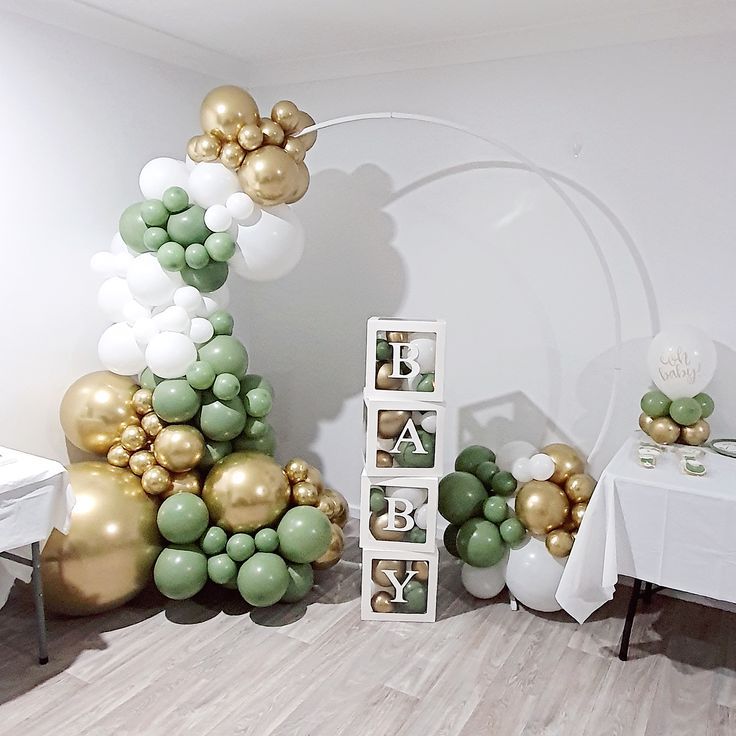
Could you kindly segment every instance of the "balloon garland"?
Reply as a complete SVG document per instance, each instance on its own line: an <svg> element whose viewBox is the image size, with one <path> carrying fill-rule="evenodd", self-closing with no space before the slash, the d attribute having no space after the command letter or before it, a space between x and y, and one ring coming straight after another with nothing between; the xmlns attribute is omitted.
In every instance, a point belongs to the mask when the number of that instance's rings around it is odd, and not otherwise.
<svg viewBox="0 0 736 736"><path fill-rule="evenodd" d="M97 352L105 369L80 378L65 392L60 409L61 425L70 443L107 461L72 464L69 474L78 499L69 536L54 533L42 557L49 608L72 615L86 615L121 605L137 594L151 577L165 596L180 600L197 594L208 580L236 589L254 607L299 600L312 588L312 569L326 569L339 562L344 546L342 529L348 521L348 506L342 494L326 487L318 469L295 457L283 469L274 459L275 433L268 421L274 390L264 377L250 373L246 347L233 334L234 318L227 310L226 282L230 268L249 279L268 280L282 276L297 264L303 249L303 231L287 204L304 196L310 179L303 158L317 134L295 135L315 122L288 100L275 104L270 118L261 118L252 97L244 90L227 85L210 91L200 109L204 133L189 141L187 161L159 157L144 165L138 182L144 199L124 209L109 251L94 255L91 268L105 277L98 294L98 306L114 322L101 335Z"/></svg>

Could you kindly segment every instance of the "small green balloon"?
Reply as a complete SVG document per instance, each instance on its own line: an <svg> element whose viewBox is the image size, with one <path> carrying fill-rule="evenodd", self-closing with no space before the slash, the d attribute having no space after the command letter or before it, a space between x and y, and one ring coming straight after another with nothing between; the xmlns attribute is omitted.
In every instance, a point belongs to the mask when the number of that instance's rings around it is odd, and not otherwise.
<svg viewBox="0 0 736 736"><path fill-rule="evenodd" d="M478 445L471 445L460 452L455 461L455 470L468 473L475 473L479 465L484 462L495 462L495 455L489 448Z"/></svg>
<svg viewBox="0 0 736 736"><path fill-rule="evenodd" d="M216 373L210 364L205 361L200 360L191 364L187 371L186 376L187 381L192 388L200 390L205 390L211 388L216 378Z"/></svg>
<svg viewBox="0 0 736 736"><path fill-rule="evenodd" d="M653 418L658 418L666 416L669 412L671 401L664 393L658 390L653 390L645 393L640 402L640 407L644 413Z"/></svg>
<svg viewBox="0 0 736 736"><path fill-rule="evenodd" d="M457 534L459 530L458 526L454 524L449 524L446 528L443 534L443 544L448 553L454 557L459 558L459 553L457 547Z"/></svg>
<svg viewBox="0 0 736 736"><path fill-rule="evenodd" d="M148 228L141 215L141 202L130 205L125 209L120 218L118 227L121 237L127 246L132 250L138 253L144 253L148 250L144 243L144 234Z"/></svg>
<svg viewBox="0 0 736 736"><path fill-rule="evenodd" d="M145 368L140 374L138 382L141 387L153 391L159 383L160 383L164 380L154 375L150 369L151 368Z"/></svg>
<svg viewBox="0 0 736 736"><path fill-rule="evenodd" d="M421 581L412 578L406 585L403 590L403 596L406 602L404 605L405 610L410 613L425 613L427 609L427 597L428 593L427 588Z"/></svg>
<svg viewBox="0 0 736 736"><path fill-rule="evenodd" d="M277 529L279 540L279 550L282 556L290 561L300 563L309 563L319 558L328 550L332 534L330 521L323 512L313 506L295 506L288 510L279 523Z"/></svg>
<svg viewBox="0 0 736 736"><path fill-rule="evenodd" d="M165 243L157 250L157 258L163 269L172 272L179 272L185 265L185 252L183 247L179 244L171 241Z"/></svg>
<svg viewBox="0 0 736 736"><path fill-rule="evenodd" d="M242 431L245 425L246 415L242 402L238 399L227 401L215 400L202 405L199 417L199 426L204 435L211 440L220 441L234 440Z"/></svg>
<svg viewBox="0 0 736 736"><path fill-rule="evenodd" d="M415 468L430 468L434 466L435 460L435 445L436 439L435 435L418 428L418 435L423 448L426 452L422 453L414 443L409 441L403 442L399 445L400 453L396 456L397 464L402 467Z"/></svg>
<svg viewBox="0 0 736 736"><path fill-rule="evenodd" d="M232 453L233 449L232 443L228 441L219 441L208 440L205 445L205 451L198 467L205 468L209 468L222 458Z"/></svg>
<svg viewBox="0 0 736 736"><path fill-rule="evenodd" d="M393 355L391 345L385 340L379 339L376 343L376 360L384 362L387 361L392 360Z"/></svg>
<svg viewBox="0 0 736 736"><path fill-rule="evenodd" d="M258 439L265 436L270 431L270 425L265 420L254 417L247 417L243 433L245 439Z"/></svg>
<svg viewBox="0 0 736 736"><path fill-rule="evenodd" d="M210 555L220 554L225 550L227 542L227 534L221 527L213 526L206 531L200 540L200 546L205 554Z"/></svg>
<svg viewBox="0 0 736 736"><path fill-rule="evenodd" d="M237 580L238 589L244 599L251 605L258 607L264 607L272 605L282 599L288 590L291 579L285 562L279 555L265 552L258 552L242 564L238 573Z"/></svg>
<svg viewBox="0 0 736 736"><path fill-rule="evenodd" d="M157 523L160 532L168 541L179 544L192 543L199 539L207 528L209 520L209 512L203 500L197 495L190 493L177 493L165 499L157 511Z"/></svg>
<svg viewBox="0 0 736 736"><path fill-rule="evenodd" d="M209 578L214 582L221 585L228 583L235 580L237 575L237 567L235 562L226 554L218 554L209 558L207 562L207 569Z"/></svg>
<svg viewBox="0 0 736 736"><path fill-rule="evenodd" d="M201 243L195 243L186 247L185 252L185 257L186 263L190 268L198 270L207 266L210 262L209 254Z"/></svg>
<svg viewBox="0 0 736 736"><path fill-rule="evenodd" d="M314 579L314 575L313 570L310 564L288 563L287 566L290 580L289 585L281 601L285 603L293 603L303 599L313 587Z"/></svg>
<svg viewBox="0 0 736 736"><path fill-rule="evenodd" d="M483 514L486 519L498 525L502 523L508 516L510 510L504 497L499 496L492 496L488 498L483 507Z"/></svg>
<svg viewBox="0 0 736 736"><path fill-rule="evenodd" d="M211 259L218 262L226 262L234 255L236 248L235 242L230 234L226 232L219 232L211 234L204 242L204 246Z"/></svg>
<svg viewBox="0 0 736 736"><path fill-rule="evenodd" d="M144 244L149 251L157 251L159 248L170 240L167 232L165 229L158 227L149 227L144 235Z"/></svg>
<svg viewBox="0 0 736 736"><path fill-rule="evenodd" d="M510 517L502 522L499 529L501 537L505 543L511 546L519 544L526 536L526 529L517 517Z"/></svg>
<svg viewBox="0 0 736 736"><path fill-rule="evenodd" d="M185 283L196 288L202 293L209 293L217 290L226 282L228 275L228 267L227 263L210 262L206 267L198 269L193 269L188 266L184 267L181 272L181 276Z"/></svg>
<svg viewBox="0 0 736 736"><path fill-rule="evenodd" d="M500 496L508 496L513 494L517 487L517 482L513 475L508 471L500 471L494 475L491 482L491 487L492 491Z"/></svg>
<svg viewBox="0 0 736 736"><path fill-rule="evenodd" d="M702 416L702 411L701 404L694 398L680 398L672 401L669 410L670 417L676 422L683 426L688 426L696 423Z"/></svg>
<svg viewBox="0 0 736 736"><path fill-rule="evenodd" d="M161 200L154 199L144 201L141 205L141 216L145 223L150 227L160 227L165 226L169 216L169 212Z"/></svg>
<svg viewBox="0 0 736 736"><path fill-rule="evenodd" d="M370 498L369 503L370 511L379 515L385 512L387 508L387 503L384 490L379 487L373 487L370 491Z"/></svg>
<svg viewBox="0 0 736 736"><path fill-rule="evenodd" d="M211 365L216 374L230 373L240 380L245 378L248 365L248 355L244 346L237 338L226 335L217 335L199 349L199 359L205 361Z"/></svg>
<svg viewBox="0 0 736 736"><path fill-rule="evenodd" d="M492 479L499 471L498 465L492 461L484 461L477 466L474 472L476 476L483 484L487 490L491 490Z"/></svg>
<svg viewBox="0 0 736 736"><path fill-rule="evenodd" d="M210 314L208 318L213 327L215 335L232 335L234 324L234 320L231 314L224 310L217 310Z"/></svg>
<svg viewBox="0 0 736 736"><path fill-rule="evenodd" d="M460 557L466 563L475 567L489 567L497 563L502 559L505 549L498 527L487 519L471 518L462 525L457 536L457 546Z"/></svg>
<svg viewBox="0 0 736 736"><path fill-rule="evenodd" d="M243 562L255 554L256 550L254 539L251 535L243 533L236 533L231 536L227 542L226 547L226 552L231 559L236 562Z"/></svg>
<svg viewBox="0 0 736 736"><path fill-rule="evenodd" d="M207 557L195 545L172 545L163 549L159 555L154 566L154 582L159 591L168 598L176 600L182 600L190 598L200 591L207 582Z"/></svg>
<svg viewBox="0 0 736 736"><path fill-rule="evenodd" d="M272 398L270 393L266 390L262 388L255 388L247 392L245 399L245 407L249 416L260 418L264 417L271 411L272 405Z"/></svg>
<svg viewBox="0 0 736 736"><path fill-rule="evenodd" d="M212 391L217 398L224 401L228 401L238 397L240 389L240 381L233 375L228 373L224 373L217 376L212 387Z"/></svg>
<svg viewBox="0 0 736 736"><path fill-rule="evenodd" d="M706 419L712 415L715 407L712 397L706 393L702 392L693 397L699 404L701 408L702 418Z"/></svg>
<svg viewBox="0 0 736 736"><path fill-rule="evenodd" d="M153 391L153 409L162 420L171 423L180 423L185 422L195 416L200 406L200 397L185 379L170 379L161 381Z"/></svg>
<svg viewBox="0 0 736 736"><path fill-rule="evenodd" d="M268 425L266 433L259 437L255 438L250 438L242 434L234 440L233 445L234 449L238 451L251 451L273 456L276 449L276 437L272 427Z"/></svg>
<svg viewBox="0 0 736 736"><path fill-rule="evenodd" d="M257 550L263 552L274 552L278 549L279 543L278 533L275 529L269 528L263 528L256 533L254 539Z"/></svg>
<svg viewBox="0 0 736 736"><path fill-rule="evenodd" d="M167 188L163 193L162 200L163 204L170 213L175 214L182 212L189 206L189 199L187 193L183 188L176 186Z"/></svg>
<svg viewBox="0 0 736 736"><path fill-rule="evenodd" d="M426 530L423 529L415 525L409 532L407 541L411 543L422 544L426 543Z"/></svg>
<svg viewBox="0 0 736 736"><path fill-rule="evenodd" d="M483 507L488 495L482 483L476 476L464 471L456 471L442 478L439 484L439 513L451 523L460 526L472 517L479 517L482 513Z"/></svg>
<svg viewBox="0 0 736 736"><path fill-rule="evenodd" d="M190 245L194 243L203 243L212 232L206 226L204 220L204 209L197 205L193 205L176 214L172 214L168 219L167 228L170 238L184 246Z"/></svg>
<svg viewBox="0 0 736 736"><path fill-rule="evenodd" d="M423 377L417 385L417 391L422 392L433 392L435 389L435 373L429 373L423 376Z"/></svg>
<svg viewBox="0 0 736 736"><path fill-rule="evenodd" d="M241 395L244 400L248 391L257 388L262 388L266 390L274 397L275 393L273 387L269 381L262 376L255 374L250 374L241 379Z"/></svg>

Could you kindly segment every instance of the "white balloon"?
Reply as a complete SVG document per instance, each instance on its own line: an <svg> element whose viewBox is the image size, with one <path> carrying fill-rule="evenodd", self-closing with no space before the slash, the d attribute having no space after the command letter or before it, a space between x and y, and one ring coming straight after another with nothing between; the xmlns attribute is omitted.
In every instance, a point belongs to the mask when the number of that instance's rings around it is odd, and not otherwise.
<svg viewBox="0 0 736 736"><path fill-rule="evenodd" d="M103 282L99 287L97 301L98 305L103 312L111 321L118 322L125 321L124 306L133 299L126 280L119 277L112 277Z"/></svg>
<svg viewBox="0 0 736 736"><path fill-rule="evenodd" d="M102 251L94 254L90 260L90 267L93 272L109 277L115 274L115 255L107 251Z"/></svg>
<svg viewBox="0 0 736 736"><path fill-rule="evenodd" d="M154 335L158 334L159 330L152 318L147 317L137 320L133 325L133 333L136 340L141 347L145 348L150 340Z"/></svg>
<svg viewBox="0 0 736 736"><path fill-rule="evenodd" d="M159 331L163 332L168 331L188 334L191 326L191 320L186 310L180 306L170 306L152 318Z"/></svg>
<svg viewBox="0 0 736 736"><path fill-rule="evenodd" d="M211 339L214 334L214 328L209 320L199 317L194 317L191 321L191 326L189 332L189 337L194 343L201 344Z"/></svg>
<svg viewBox="0 0 736 736"><path fill-rule="evenodd" d="M402 380L402 384L401 389L408 391L416 391L423 377L420 372L419 374L410 377Z"/></svg>
<svg viewBox="0 0 736 736"><path fill-rule="evenodd" d="M191 199L197 204L206 209L217 204L224 205L230 195L241 191L238 179L235 173L219 162L199 162L188 174L188 189Z"/></svg>
<svg viewBox="0 0 736 736"><path fill-rule="evenodd" d="M507 553L498 564L489 567L481 568L463 563L461 570L461 581L465 590L473 596L480 599L491 599L501 593L506 586L505 577L506 567L508 560Z"/></svg>
<svg viewBox="0 0 736 736"><path fill-rule="evenodd" d="M107 328L100 337L98 344L98 355L103 366L109 371L122 375L131 375L140 372L146 365L143 352L136 340L132 329L126 322L119 322Z"/></svg>
<svg viewBox="0 0 736 736"><path fill-rule="evenodd" d="M422 428L427 432L432 434L436 434L437 424L437 417L436 413L429 413L423 417L420 424Z"/></svg>
<svg viewBox="0 0 736 736"><path fill-rule="evenodd" d="M276 207L264 208L260 218L256 224L239 228L236 253L228 263L235 272L249 280L260 281L269 281L283 277L295 267L301 258L304 250L304 231L300 221L287 205L280 205Z"/></svg>
<svg viewBox="0 0 736 736"><path fill-rule="evenodd" d="M115 275L125 277L127 273L127 269L135 257L127 250L126 251L114 254L113 259L113 267Z"/></svg>
<svg viewBox="0 0 736 736"><path fill-rule="evenodd" d="M254 213L255 205L251 198L243 192L235 192L227 198L225 205L230 214L234 219L242 221L247 219Z"/></svg>
<svg viewBox="0 0 736 736"><path fill-rule="evenodd" d="M519 602L531 609L544 612L553 612L561 609L555 597L558 586L564 570L566 559L562 560L553 556L547 551L544 541L531 536L525 543L518 547L510 549L505 581L510 591Z"/></svg>
<svg viewBox="0 0 736 736"><path fill-rule="evenodd" d="M216 204L211 206L205 211L204 220L206 226L213 232L222 232L226 231L231 227L233 218L229 211L224 205Z"/></svg>
<svg viewBox="0 0 736 736"><path fill-rule="evenodd" d="M186 335L175 332L162 332L151 337L145 352L145 362L154 374L163 378L177 378L183 376L189 367L197 358L197 350L191 339Z"/></svg>
<svg viewBox="0 0 736 736"><path fill-rule="evenodd" d="M415 359L418 364L421 373L434 372L435 368L436 344L434 339L426 337L417 337L410 340L409 344L417 350L418 354L417 358Z"/></svg>
<svg viewBox="0 0 736 736"><path fill-rule="evenodd" d="M548 455L544 453L539 453L534 455L530 458L530 462L532 474L534 480L543 481L548 479L555 473L555 464L553 459Z"/></svg>
<svg viewBox="0 0 736 736"><path fill-rule="evenodd" d="M393 448L395 444L395 440L391 439L387 439L377 438L377 449L383 450L385 451L389 451Z"/></svg>
<svg viewBox="0 0 736 736"><path fill-rule="evenodd" d="M140 319L149 318L151 313L149 309L132 299L126 303L123 308L123 315L125 321L132 325Z"/></svg>
<svg viewBox="0 0 736 736"><path fill-rule="evenodd" d="M139 187L145 199L161 199L164 191L170 187L177 186L187 190L188 186L189 172L184 162L169 157L160 157L149 161L142 169L139 178Z"/></svg>
<svg viewBox="0 0 736 736"><path fill-rule="evenodd" d="M192 159L187 155L189 154L185 155L185 163L187 170L191 171L196 165L196 162Z"/></svg>
<svg viewBox="0 0 736 736"><path fill-rule="evenodd" d="M414 520L417 527L426 530L428 521L428 504L424 503L415 510L414 515Z"/></svg>
<svg viewBox="0 0 736 736"><path fill-rule="evenodd" d="M717 358L714 342L702 331L692 326L681 326L658 333L651 342L647 354L647 365L652 379L657 387L671 399L692 397L704 390L713 377L716 368Z"/></svg>
<svg viewBox="0 0 736 736"><path fill-rule="evenodd" d="M114 254L123 253L129 254L130 253L119 232L116 232L112 239L109 247L109 251Z"/></svg>
<svg viewBox="0 0 736 736"><path fill-rule="evenodd" d="M159 263L157 257L152 253L145 253L133 259L127 271L127 279L130 290L134 298L141 303L148 306L161 306L169 304L177 288L183 284L181 278L178 273L170 273L164 270Z"/></svg>
<svg viewBox="0 0 736 736"><path fill-rule="evenodd" d="M202 296L196 287L186 285L179 288L174 292L173 299L174 304L185 309L190 317L195 315L204 307Z"/></svg>
<svg viewBox="0 0 736 736"><path fill-rule="evenodd" d="M208 296L202 296L202 308L197 312L197 316L206 317L210 316L214 312L220 308L217 302L212 298Z"/></svg>
<svg viewBox="0 0 736 736"><path fill-rule="evenodd" d="M533 472L530 459L529 458L521 457L514 461L511 471L514 478L520 483L527 483L533 479Z"/></svg>
<svg viewBox="0 0 736 736"><path fill-rule="evenodd" d="M514 461L520 458L528 458L537 453L537 449L528 442L520 440L516 440L504 444L498 451L496 455L496 463L501 470L511 471Z"/></svg>
<svg viewBox="0 0 736 736"><path fill-rule="evenodd" d="M400 487L386 487L385 493L386 497L392 497L404 499L410 502L414 508L418 508L427 502L428 493L426 488Z"/></svg>

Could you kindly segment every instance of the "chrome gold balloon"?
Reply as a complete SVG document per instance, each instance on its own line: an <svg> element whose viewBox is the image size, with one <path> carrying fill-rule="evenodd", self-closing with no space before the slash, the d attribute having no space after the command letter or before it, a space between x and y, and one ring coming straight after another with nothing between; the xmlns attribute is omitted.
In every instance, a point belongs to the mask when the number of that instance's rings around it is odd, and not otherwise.
<svg viewBox="0 0 736 736"><path fill-rule="evenodd" d="M284 130L274 121L268 118L261 118L260 127L263 137L263 145L270 145L281 146L285 139Z"/></svg>
<svg viewBox="0 0 736 736"><path fill-rule="evenodd" d="M234 141L230 141L223 144L219 157L220 162L230 169L235 171L242 163L245 156L245 152L238 142Z"/></svg>
<svg viewBox="0 0 736 736"><path fill-rule="evenodd" d="M405 538L405 532L400 529L408 525L407 519L401 517L396 517L394 526L398 528L395 532L386 528L389 524L390 518L388 513L381 514L371 513L369 524L369 528L371 533L376 540L387 541L403 541Z"/></svg>
<svg viewBox="0 0 736 736"><path fill-rule="evenodd" d="M596 481L589 475L585 473L571 475L566 482L564 489L566 494L572 503L580 503L589 501L596 486Z"/></svg>
<svg viewBox="0 0 736 736"><path fill-rule="evenodd" d="M272 145L265 145L247 154L243 163L238 172L238 177L243 190L247 194L258 204L262 206L273 206L285 203L296 189L299 179L299 173L297 164L291 156L280 147Z"/></svg>
<svg viewBox="0 0 736 736"><path fill-rule="evenodd" d="M163 429L164 425L160 418L153 411L141 417L141 425L149 438L155 438L159 432Z"/></svg>
<svg viewBox="0 0 736 736"><path fill-rule="evenodd" d="M582 523L583 517L587 508L587 503L578 503L573 506L570 512L571 519L575 526L579 528L580 524Z"/></svg>
<svg viewBox="0 0 736 736"><path fill-rule="evenodd" d="M661 417L653 420L649 428L648 434L656 443L663 444L671 444L677 441L681 432L681 427L669 417Z"/></svg>
<svg viewBox="0 0 736 736"><path fill-rule="evenodd" d="M301 199L308 189L310 182L310 177L308 169L305 163L303 162L297 162L297 181L294 189L286 201L287 205L293 203Z"/></svg>
<svg viewBox="0 0 736 736"><path fill-rule="evenodd" d="M159 495L171 490L173 483L171 475L168 470L158 465L157 464L144 472L141 478L141 484L145 492L151 495Z"/></svg>
<svg viewBox="0 0 736 736"><path fill-rule="evenodd" d="M687 445L698 446L702 445L709 439L710 433L710 425L706 420L702 419L690 426L682 427L679 440Z"/></svg>
<svg viewBox="0 0 736 736"><path fill-rule="evenodd" d="M321 492L324 490L325 486L322 474L319 469L312 465L309 465L306 480L314 484L317 489Z"/></svg>
<svg viewBox="0 0 736 736"><path fill-rule="evenodd" d="M401 388L402 384L402 378L392 378L391 375L393 369L391 363L386 362L379 365L376 376L376 388L383 390L397 390Z"/></svg>
<svg viewBox="0 0 736 736"><path fill-rule="evenodd" d="M381 613L392 613L395 609L392 600L393 594L386 591L380 591L371 597L371 607L374 612Z"/></svg>
<svg viewBox="0 0 736 736"><path fill-rule="evenodd" d="M144 388L139 388L134 394L132 398L132 403L135 410L139 415L144 415L152 411L152 390Z"/></svg>
<svg viewBox="0 0 736 736"><path fill-rule="evenodd" d="M207 134L201 134L192 137L187 144L187 154L194 162L212 162L216 160L220 154L221 148L221 141L213 135Z"/></svg>
<svg viewBox="0 0 736 736"><path fill-rule="evenodd" d="M180 493L190 493L196 495L201 495L202 491L201 482L199 475L195 470L184 472L171 474L172 485L160 494L162 501L171 496Z"/></svg>
<svg viewBox="0 0 736 736"><path fill-rule="evenodd" d="M299 111L297 118L297 124L293 134L301 133L304 129L315 125L314 119L307 113L303 111ZM306 150L311 149L317 138L317 131L313 131L299 136L300 140L302 140Z"/></svg>
<svg viewBox="0 0 736 736"><path fill-rule="evenodd" d="M371 574L371 579L378 586L383 587L392 588L393 584L385 574L386 569L394 571L397 579L401 581L406 573L406 562L401 560L375 559L372 561Z"/></svg>
<svg viewBox="0 0 736 736"><path fill-rule="evenodd" d="M134 424L126 427L122 432L120 436L120 444L127 450L131 452L142 449L148 443L148 437L146 433L139 424Z"/></svg>
<svg viewBox="0 0 736 736"><path fill-rule="evenodd" d="M287 100L282 100L274 104L271 113L271 119L280 125L283 131L288 134L295 133L300 123L299 114L299 110L294 102Z"/></svg>
<svg viewBox="0 0 736 736"><path fill-rule="evenodd" d="M196 467L202 459L205 451L205 443L203 435L194 426L181 424L182 425L170 425L164 428L157 434L152 447L156 460L161 466L175 473L188 471Z"/></svg>
<svg viewBox="0 0 736 736"><path fill-rule="evenodd" d="M303 163L306 153L306 149L302 141L298 138L294 138L288 137L284 144L284 150L292 156L297 163Z"/></svg>
<svg viewBox="0 0 736 736"><path fill-rule="evenodd" d="M110 449L107 454L107 462L112 465L118 467L127 467L131 457L131 454L123 446L116 442Z"/></svg>
<svg viewBox="0 0 736 736"><path fill-rule="evenodd" d="M427 561L421 560L415 560L410 563L409 568L410 571L415 571L417 574L413 576L412 580L416 580L422 582L427 582L429 577L429 565Z"/></svg>
<svg viewBox="0 0 736 736"><path fill-rule="evenodd" d="M292 459L284 466L284 470L290 483L292 484L307 480L307 476L309 471L310 465L306 460L297 457Z"/></svg>
<svg viewBox="0 0 736 736"><path fill-rule="evenodd" d="M331 527L332 534L328 550L320 557L311 563L313 568L320 570L328 569L335 565L340 560L344 550L344 535L340 526L332 522Z"/></svg>
<svg viewBox="0 0 736 736"><path fill-rule="evenodd" d="M156 465L154 454L147 450L139 450L131 455L129 461L129 466L131 471L138 476L142 476L148 469Z"/></svg>
<svg viewBox="0 0 736 736"><path fill-rule="evenodd" d="M381 468L389 468L393 467L393 458L391 454L387 452L382 450L378 450L376 454L376 467Z"/></svg>
<svg viewBox="0 0 736 736"><path fill-rule="evenodd" d="M409 333L405 331L388 331L386 337L387 341L390 343L409 343Z"/></svg>
<svg viewBox="0 0 736 736"><path fill-rule="evenodd" d="M259 124L259 113L256 103L249 93L243 89L232 85L224 85L211 90L203 100L200 111L200 120L203 131L212 135L224 141L233 141L237 139L238 133L245 124Z"/></svg>
<svg viewBox="0 0 736 736"><path fill-rule="evenodd" d="M291 496L294 504L299 505L318 506L320 498L320 492L314 484L308 481L300 481L291 486Z"/></svg>
<svg viewBox="0 0 736 736"><path fill-rule="evenodd" d="M348 503L344 496L339 492L330 488L325 488L320 495L320 510L324 510L322 506L324 502L328 501L330 509L329 513L325 511L330 521L336 524L342 528L346 526L349 519L350 512Z"/></svg>
<svg viewBox="0 0 736 736"><path fill-rule="evenodd" d="M515 511L518 518L530 533L538 535L545 534L563 525L570 510L570 503L564 491L554 483L547 481L531 481L522 486L517 494L515 504Z"/></svg>
<svg viewBox="0 0 736 736"><path fill-rule="evenodd" d="M243 126L239 131L237 140L241 147L247 151L251 151L260 147L263 143L263 134L258 124L249 124Z"/></svg>
<svg viewBox="0 0 736 736"><path fill-rule="evenodd" d="M410 411L398 410L382 410L378 412L377 427L378 437L382 439L393 439L398 437L412 415Z"/></svg>
<svg viewBox="0 0 736 736"><path fill-rule="evenodd" d="M638 423L641 430L648 434L652 423L653 423L654 419L648 415L646 413L642 412L639 417Z"/></svg>
<svg viewBox="0 0 736 736"><path fill-rule="evenodd" d="M560 443L555 443L542 448L540 452L549 455L555 463L555 471L549 479L550 482L563 485L570 476L576 474L585 472L585 464L583 460L573 448L566 444Z"/></svg>
<svg viewBox="0 0 736 736"><path fill-rule="evenodd" d="M546 547L550 554L558 558L563 558L569 555L573 545L574 540L571 534L566 531L560 529L556 529L547 534L545 540Z"/></svg>

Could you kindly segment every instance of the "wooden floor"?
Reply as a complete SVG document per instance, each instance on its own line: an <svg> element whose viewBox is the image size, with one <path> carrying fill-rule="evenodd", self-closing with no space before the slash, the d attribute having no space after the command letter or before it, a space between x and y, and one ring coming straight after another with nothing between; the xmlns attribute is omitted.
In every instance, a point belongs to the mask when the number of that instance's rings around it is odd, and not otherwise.
<svg viewBox="0 0 736 736"><path fill-rule="evenodd" d="M636 619L629 662L621 663L615 656L627 600L627 588L581 628L565 615L511 611L504 596L485 604L462 591L455 562L443 556L437 624L363 623L359 620L359 574L357 541L351 537L345 559L334 569L321 574L318 586L303 604L251 611L234 591L205 590L195 601L164 603L153 590L118 611L85 619L48 621L52 661L43 668L36 664L32 601L28 587L18 584L0 616L0 734L74 736L186 734L228 736L235 734L421 736L430 734L590 736L736 735L736 615L658 596Z"/></svg>

